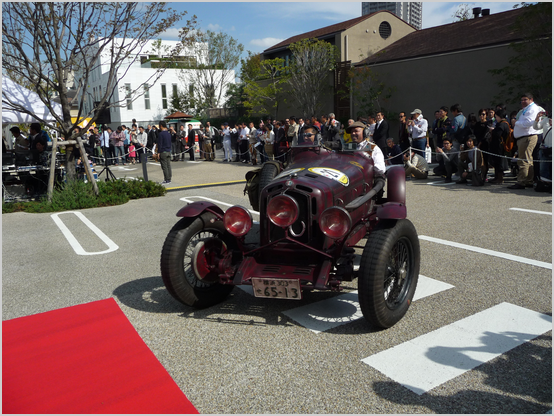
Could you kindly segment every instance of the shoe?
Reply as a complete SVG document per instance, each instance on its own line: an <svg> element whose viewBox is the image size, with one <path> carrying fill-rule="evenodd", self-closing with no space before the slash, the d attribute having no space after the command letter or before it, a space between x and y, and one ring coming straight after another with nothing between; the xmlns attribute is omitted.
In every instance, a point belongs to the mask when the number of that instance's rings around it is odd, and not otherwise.
<svg viewBox="0 0 554 416"><path fill-rule="evenodd" d="M169 180L161 182L161 184L167 184L171 183L171 180Z"/></svg>
<svg viewBox="0 0 554 416"><path fill-rule="evenodd" d="M452 183L452 178L445 178L445 183Z"/></svg>
<svg viewBox="0 0 554 416"><path fill-rule="evenodd" d="M521 189L525 189L525 186L521 185L517 183L513 185L507 187L507 189L515 189L513 190Z"/></svg>
<svg viewBox="0 0 554 416"><path fill-rule="evenodd" d="M533 188L534 186L534 184L526 184L525 187L529 188Z"/></svg>
<svg viewBox="0 0 554 416"><path fill-rule="evenodd" d="M465 179L460 179L456 181L456 184L463 184L467 183L467 180Z"/></svg>

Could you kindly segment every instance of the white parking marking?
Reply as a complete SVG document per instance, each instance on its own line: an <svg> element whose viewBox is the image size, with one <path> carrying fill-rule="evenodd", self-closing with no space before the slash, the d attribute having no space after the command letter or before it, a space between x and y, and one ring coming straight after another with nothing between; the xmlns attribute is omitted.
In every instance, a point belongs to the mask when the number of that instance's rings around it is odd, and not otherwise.
<svg viewBox="0 0 554 416"><path fill-rule="evenodd" d="M552 264L544 262L513 255L477 247L467 245L449 241L427 236L420 235L418 239L463 249L479 253L497 257L532 265L548 269L552 269Z"/></svg>
<svg viewBox="0 0 554 416"><path fill-rule="evenodd" d="M68 241L71 246L78 255L92 255L105 254L117 250L119 247L89 220L80 212L68 211L60 213L52 214L51 217ZM86 252L71 232L62 221L59 217L59 215L73 213L86 225L108 246L107 250L96 252Z"/></svg>
<svg viewBox="0 0 554 416"><path fill-rule="evenodd" d="M319 333L359 319L363 317L358 300L358 291L353 291L328 299L282 312L286 315L301 325L315 333ZM413 301L453 288L452 285L420 275ZM251 286L245 285L239 287L244 291L254 296Z"/></svg>
<svg viewBox="0 0 554 416"><path fill-rule="evenodd" d="M361 360L412 391L420 395L538 336L552 329L552 317L508 303L502 303L493 307L411 340Z"/></svg>
<svg viewBox="0 0 554 416"><path fill-rule="evenodd" d="M552 212L548 212L542 211L525 209L517 208L509 208L510 210L526 212L532 213L539 214L549 215L552 216Z"/></svg>

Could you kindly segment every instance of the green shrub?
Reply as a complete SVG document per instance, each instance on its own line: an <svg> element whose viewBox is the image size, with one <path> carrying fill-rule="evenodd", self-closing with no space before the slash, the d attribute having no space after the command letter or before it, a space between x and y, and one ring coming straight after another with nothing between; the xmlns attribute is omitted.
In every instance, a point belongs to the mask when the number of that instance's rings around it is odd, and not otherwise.
<svg viewBox="0 0 554 416"><path fill-rule="evenodd" d="M37 213L42 212L52 212L118 205L126 203L131 199L136 199L162 196L166 194L166 189L161 185L141 178L137 180L118 179L114 181L102 182L97 182L99 193L98 197L94 193L92 183L86 183L82 181L76 181L58 184L53 191L51 203L45 197L39 201L17 202L4 202L2 205L2 213L7 213L21 211Z"/></svg>

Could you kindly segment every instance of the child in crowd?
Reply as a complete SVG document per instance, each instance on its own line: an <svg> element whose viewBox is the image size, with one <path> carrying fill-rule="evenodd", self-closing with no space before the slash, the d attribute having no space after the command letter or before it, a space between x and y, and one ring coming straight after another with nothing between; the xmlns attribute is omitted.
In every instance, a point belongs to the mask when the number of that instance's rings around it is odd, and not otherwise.
<svg viewBox="0 0 554 416"><path fill-rule="evenodd" d="M129 157L131 162L131 164L135 164L136 157L136 153L134 144L131 142L129 145L128 149L129 153Z"/></svg>

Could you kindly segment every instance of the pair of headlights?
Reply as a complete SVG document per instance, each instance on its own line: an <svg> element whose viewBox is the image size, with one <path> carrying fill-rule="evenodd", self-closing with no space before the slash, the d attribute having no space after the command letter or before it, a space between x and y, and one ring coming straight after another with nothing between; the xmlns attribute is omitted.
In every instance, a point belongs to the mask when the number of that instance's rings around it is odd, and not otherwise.
<svg viewBox="0 0 554 416"><path fill-rule="evenodd" d="M299 209L297 202L288 195L280 195L270 200L267 209L267 215L271 222L277 226L282 228L286 228L292 225L298 219ZM325 210L320 217L319 221L319 225L323 233L327 236L333 239L340 239L347 235L351 227L352 221L350 216L344 208L338 207L330 207ZM224 215L224 226L228 232L237 237L241 237L245 235L250 231L253 222L252 217L249 211L243 207L239 206L233 206L226 211Z"/></svg>

